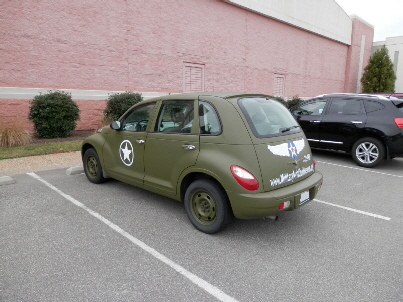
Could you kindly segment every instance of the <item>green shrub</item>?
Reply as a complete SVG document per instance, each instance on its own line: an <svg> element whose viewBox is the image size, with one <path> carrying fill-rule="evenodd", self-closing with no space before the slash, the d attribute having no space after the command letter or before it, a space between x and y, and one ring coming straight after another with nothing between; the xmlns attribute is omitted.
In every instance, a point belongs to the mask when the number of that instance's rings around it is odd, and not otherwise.
<svg viewBox="0 0 403 302"><path fill-rule="evenodd" d="M104 121L109 122L119 119L130 107L139 102L143 100L142 94L133 92L127 91L122 93L114 93L109 96L107 100L107 104L104 110Z"/></svg>
<svg viewBox="0 0 403 302"><path fill-rule="evenodd" d="M286 100L285 102L284 98L277 96L269 96L270 98L276 100L282 104L286 107L287 107Z"/></svg>
<svg viewBox="0 0 403 302"><path fill-rule="evenodd" d="M294 96L290 101L289 99L286 105L287 108L289 109L295 106L297 106L303 101L302 99L297 97L298 96Z"/></svg>
<svg viewBox="0 0 403 302"><path fill-rule="evenodd" d="M288 109L289 109L300 104L300 103L304 100L298 97L299 96L294 96L293 98L289 100L285 100L284 98L277 96L270 96L270 98L274 99L281 103L282 104Z"/></svg>
<svg viewBox="0 0 403 302"><path fill-rule="evenodd" d="M38 136L44 138L51 138L66 137L76 128L76 122L79 118L79 109L75 102L72 99L71 94L60 91L49 91L48 93L36 95L31 102L30 109L29 118L34 124L35 131Z"/></svg>

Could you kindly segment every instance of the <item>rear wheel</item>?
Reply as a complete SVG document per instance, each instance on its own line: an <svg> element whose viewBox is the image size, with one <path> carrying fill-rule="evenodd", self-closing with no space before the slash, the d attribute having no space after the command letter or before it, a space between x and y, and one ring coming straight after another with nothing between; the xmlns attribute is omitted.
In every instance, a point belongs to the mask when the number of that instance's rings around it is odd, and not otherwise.
<svg viewBox="0 0 403 302"><path fill-rule="evenodd" d="M184 202L185 210L189 219L196 229L204 233L213 234L223 229L229 222L231 217L230 212L230 208L227 196L219 186L212 181L208 180L197 180L190 184L185 193Z"/></svg>
<svg viewBox="0 0 403 302"><path fill-rule="evenodd" d="M358 140L353 146L352 153L352 157L359 166L371 168L376 166L383 162L385 157L385 148L381 142L377 139L369 137L367 137Z"/></svg>
<svg viewBox="0 0 403 302"><path fill-rule="evenodd" d="M83 157L83 163L84 171L86 176L90 182L98 184L104 182L105 178L103 177L102 166L101 166L99 158L96 152L93 148L89 148L91 149L86 150Z"/></svg>

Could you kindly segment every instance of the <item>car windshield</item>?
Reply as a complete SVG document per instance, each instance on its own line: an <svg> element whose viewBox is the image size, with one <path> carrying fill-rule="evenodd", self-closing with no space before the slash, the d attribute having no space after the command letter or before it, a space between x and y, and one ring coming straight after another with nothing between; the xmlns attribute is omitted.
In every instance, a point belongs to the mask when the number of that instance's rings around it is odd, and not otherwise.
<svg viewBox="0 0 403 302"><path fill-rule="evenodd" d="M256 137L262 137L275 136L289 134L290 132L301 131L299 125L287 108L280 103L278 101L262 97L249 97L247 98L243 98L238 101L240 107L247 120L252 131Z"/></svg>

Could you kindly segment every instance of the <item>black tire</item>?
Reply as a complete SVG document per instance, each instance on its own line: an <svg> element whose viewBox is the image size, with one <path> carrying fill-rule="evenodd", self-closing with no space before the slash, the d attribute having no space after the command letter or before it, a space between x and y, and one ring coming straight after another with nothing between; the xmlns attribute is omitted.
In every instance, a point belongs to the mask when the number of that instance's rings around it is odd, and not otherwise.
<svg viewBox="0 0 403 302"><path fill-rule="evenodd" d="M103 182L106 180L103 176L102 167L98 156L96 151L92 148L91 148L87 150L86 150L83 157L83 165L85 174L88 180L93 183L98 184Z"/></svg>
<svg viewBox="0 0 403 302"><path fill-rule="evenodd" d="M230 208L227 196L219 186L212 181L208 180L197 180L190 184L186 191L184 199L184 204L186 213L189 219L196 229L202 232L209 234L216 233L224 228L230 221L231 217L230 212Z"/></svg>
<svg viewBox="0 0 403 302"><path fill-rule="evenodd" d="M374 167L378 165L384 161L385 157L385 148L383 144L377 139L369 137L364 138L360 139L353 145L352 152L352 157L355 162L360 166L370 168Z"/></svg>

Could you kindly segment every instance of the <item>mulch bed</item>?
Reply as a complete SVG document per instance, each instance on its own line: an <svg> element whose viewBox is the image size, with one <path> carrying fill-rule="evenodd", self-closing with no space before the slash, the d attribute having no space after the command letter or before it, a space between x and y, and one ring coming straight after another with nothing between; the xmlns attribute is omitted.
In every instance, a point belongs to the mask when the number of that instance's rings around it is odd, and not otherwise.
<svg viewBox="0 0 403 302"><path fill-rule="evenodd" d="M30 144L37 144L54 142L73 141L78 140L82 140L91 135L95 133L95 130L74 130L76 131L72 131L70 136L63 138L40 138L34 135L32 137Z"/></svg>

